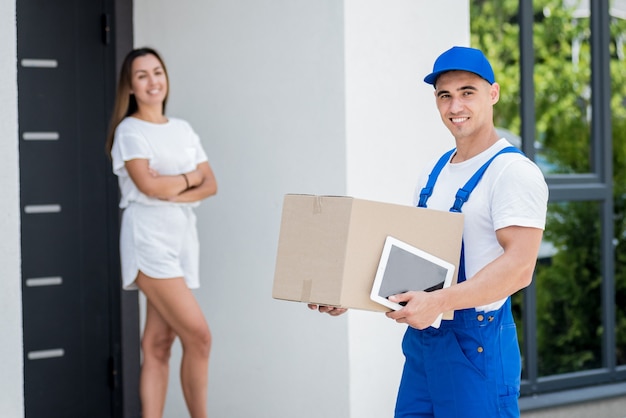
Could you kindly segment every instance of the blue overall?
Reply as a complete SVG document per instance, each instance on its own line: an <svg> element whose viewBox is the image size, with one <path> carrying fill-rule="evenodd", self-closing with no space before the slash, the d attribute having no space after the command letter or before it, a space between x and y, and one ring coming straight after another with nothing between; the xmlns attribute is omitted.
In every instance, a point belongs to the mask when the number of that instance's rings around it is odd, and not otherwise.
<svg viewBox="0 0 626 418"><path fill-rule="evenodd" d="M409 326L403 339L402 348L406 358L395 410L395 418L422 417L453 418L471 418L520 417L518 402L521 368L521 359L515 325L510 308L510 297L499 310L488 312L478 312L473 308L454 311L454 320L443 320L439 329L431 327L421 331ZM488 160L456 194L454 203L450 211L459 213L491 162L502 153L521 152L513 147L506 147ZM427 183L420 193L419 207L425 207L440 173L455 150L451 150L442 156L429 175ZM466 281L463 243L462 243L458 282Z"/></svg>

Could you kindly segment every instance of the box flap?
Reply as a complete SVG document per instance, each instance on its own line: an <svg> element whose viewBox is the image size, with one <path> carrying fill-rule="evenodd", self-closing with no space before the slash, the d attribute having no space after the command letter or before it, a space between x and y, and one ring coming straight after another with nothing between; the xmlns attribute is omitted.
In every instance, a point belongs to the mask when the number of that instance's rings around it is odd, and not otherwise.
<svg viewBox="0 0 626 418"><path fill-rule="evenodd" d="M345 257L348 226L353 199L307 195L297 195L289 194L284 198L273 290L273 297L279 299L294 300L318 304L339 305L341 292L343 268Z"/></svg>

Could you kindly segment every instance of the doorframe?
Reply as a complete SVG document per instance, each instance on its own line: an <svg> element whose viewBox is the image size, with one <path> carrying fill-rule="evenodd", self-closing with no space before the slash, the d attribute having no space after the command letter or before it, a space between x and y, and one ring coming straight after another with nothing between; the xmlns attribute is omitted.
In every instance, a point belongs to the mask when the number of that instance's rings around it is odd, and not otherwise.
<svg viewBox="0 0 626 418"><path fill-rule="evenodd" d="M114 392L113 409L124 418L133 418L142 416L139 394L140 349L140 321L138 295L138 291L126 291L121 289L120 280L110 280L112 294L119 293L117 300L120 306L112 306L112 314L113 332L117 333L113 340L120 341L120 345L114 348L113 359L120 362L112 365ZM111 42L114 49L113 60L108 69L114 76L109 78L111 85L106 86L108 108L112 110L115 98L117 82L117 74L126 55L133 47L133 0L113 0L112 4L113 10L106 10L112 18ZM119 255L119 234L120 228L119 189L117 177L110 171L107 180L107 198L109 210L108 223L110 255L112 253L111 264L112 271L120 275Z"/></svg>
<svg viewBox="0 0 626 418"><path fill-rule="evenodd" d="M102 169L106 170L105 196L106 208L107 251L109 255L108 266L109 305L110 311L109 323L111 348L109 352L110 402L112 417L136 418L141 416L139 396L140 347L139 340L140 333L138 291L123 291L121 287L119 259L119 233L120 211L118 206L119 200L119 187L109 163ZM133 0L101 0L102 8L110 24L108 49L104 54L104 97L108 114L103 114L108 126L108 120L113 107L116 89L116 75L126 54L133 46ZM26 401L23 388L21 392L22 416L25 412ZM15 115L17 129L19 113L16 100ZM21 341L24 337L22 321L20 317ZM24 377L24 361L21 365L22 384ZM103 142L101 149L105 163ZM19 165L19 151L16 155ZM15 81L17 87L17 67ZM20 96L16 89L16 99ZM23 304L18 308L23 312ZM15 1L13 11L16 12ZM20 199L18 194L18 207Z"/></svg>

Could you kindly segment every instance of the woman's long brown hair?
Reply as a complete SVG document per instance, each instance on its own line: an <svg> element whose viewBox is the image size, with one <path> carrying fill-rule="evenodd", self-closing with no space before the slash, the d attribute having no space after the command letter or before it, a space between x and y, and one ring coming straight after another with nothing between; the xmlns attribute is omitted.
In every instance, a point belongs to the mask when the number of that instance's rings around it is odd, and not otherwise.
<svg viewBox="0 0 626 418"><path fill-rule="evenodd" d="M167 71L164 62L158 53L153 48L144 47L130 51L124 59L120 72L117 89L114 107L109 126L105 147L106 153L110 157L114 139L115 131L120 122L126 117L131 115L136 112L138 108L135 96L131 94L132 68L132 64L136 58L148 55L153 55L159 60L164 71L169 88L169 80ZM163 102L163 114L165 114L165 109L169 90Z"/></svg>

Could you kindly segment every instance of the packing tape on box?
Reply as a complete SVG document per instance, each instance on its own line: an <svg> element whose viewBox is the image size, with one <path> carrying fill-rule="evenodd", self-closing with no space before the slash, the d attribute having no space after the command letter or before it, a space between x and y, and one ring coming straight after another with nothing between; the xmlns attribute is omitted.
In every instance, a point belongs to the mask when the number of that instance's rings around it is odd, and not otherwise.
<svg viewBox="0 0 626 418"><path fill-rule="evenodd" d="M314 214L318 214L322 212L322 196L316 196L314 200L314 204L313 211Z"/></svg>
<svg viewBox="0 0 626 418"><path fill-rule="evenodd" d="M310 300L311 291L312 287L312 280L308 279L310 280L303 280L302 284L301 301L304 301L309 302Z"/></svg>

